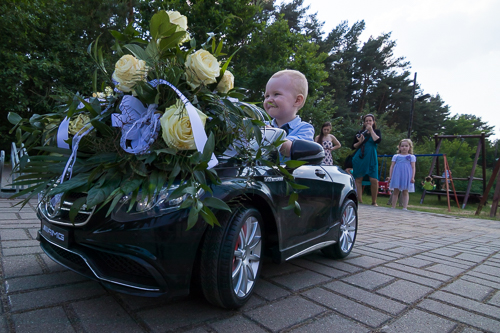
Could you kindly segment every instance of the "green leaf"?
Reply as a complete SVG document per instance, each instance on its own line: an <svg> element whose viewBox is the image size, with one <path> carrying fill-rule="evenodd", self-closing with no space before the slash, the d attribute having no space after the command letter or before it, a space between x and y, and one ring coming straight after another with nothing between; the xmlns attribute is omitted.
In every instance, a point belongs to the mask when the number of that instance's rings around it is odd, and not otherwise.
<svg viewBox="0 0 500 333"><path fill-rule="evenodd" d="M166 12L162 10L153 15L150 21L150 33L151 35L153 40L155 40L158 38L159 30L160 26L166 22L170 23L169 17L167 13Z"/></svg>
<svg viewBox="0 0 500 333"><path fill-rule="evenodd" d="M179 31L174 33L168 37L162 39L159 44L159 49L161 53L165 50L178 45L181 39L185 36L187 32L183 31Z"/></svg>
<svg viewBox="0 0 500 333"><path fill-rule="evenodd" d="M213 133L214 132L211 132L204 147L202 157L202 161L210 161L211 157L215 147L215 139Z"/></svg>
<svg viewBox="0 0 500 333"><path fill-rule="evenodd" d="M216 217L209 207L205 206L204 206L200 212L200 213L202 217L205 221L207 223L211 226L213 227L215 225L220 226L220 224L217 219Z"/></svg>
<svg viewBox="0 0 500 333"><path fill-rule="evenodd" d="M114 132L115 133L114 129L103 122L96 119L95 119L91 121L92 126L100 133L104 136L113 136Z"/></svg>
<svg viewBox="0 0 500 333"><path fill-rule="evenodd" d="M113 30L109 30L112 35L115 39L119 41L123 41L123 42L127 40L127 37L123 34L117 31Z"/></svg>
<svg viewBox="0 0 500 333"><path fill-rule="evenodd" d="M9 122L14 125L18 125L22 120L23 118L16 113L14 112L9 112L7 117Z"/></svg>
<svg viewBox="0 0 500 333"><path fill-rule="evenodd" d="M148 65L153 66L152 60L151 58L142 47L139 46L134 44L128 44L123 47L127 49L135 56L135 57L141 60L144 60Z"/></svg>
<svg viewBox="0 0 500 333"><path fill-rule="evenodd" d="M205 172L200 170L196 170L198 171L194 171L193 174L197 181L202 184L206 184Z"/></svg>
<svg viewBox="0 0 500 333"><path fill-rule="evenodd" d="M142 182L142 180L140 179L133 179L131 180L127 180L123 181L120 185L120 187L123 193L128 194L138 189Z"/></svg>
<svg viewBox="0 0 500 333"><path fill-rule="evenodd" d="M191 229L196 223L198 219L200 210L203 208L203 204L200 202L199 201L195 201L189 213L188 217L188 221L187 230Z"/></svg>
<svg viewBox="0 0 500 333"><path fill-rule="evenodd" d="M221 210L226 210L231 212L231 209L225 202L218 198L212 197L206 197L203 201L204 205L215 208Z"/></svg>
<svg viewBox="0 0 500 333"><path fill-rule="evenodd" d="M86 202L87 198L85 197L80 197L74 201L70 209L69 213L69 217L71 222L74 223L75 218L81 208Z"/></svg>
<svg viewBox="0 0 500 333"><path fill-rule="evenodd" d="M291 168L289 169L294 169L299 167L307 163L306 161L305 161L290 160L285 162L286 167Z"/></svg>

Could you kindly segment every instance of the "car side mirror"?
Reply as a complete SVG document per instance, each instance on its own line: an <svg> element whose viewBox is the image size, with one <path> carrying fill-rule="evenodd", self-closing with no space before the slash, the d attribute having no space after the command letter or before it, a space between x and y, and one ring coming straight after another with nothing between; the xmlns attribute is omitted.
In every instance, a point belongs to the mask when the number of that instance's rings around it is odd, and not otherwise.
<svg viewBox="0 0 500 333"><path fill-rule="evenodd" d="M298 139L293 141L290 152L290 156L291 160L305 161L309 164L313 165L317 165L321 164L325 156L324 150L322 146L314 141L300 140Z"/></svg>

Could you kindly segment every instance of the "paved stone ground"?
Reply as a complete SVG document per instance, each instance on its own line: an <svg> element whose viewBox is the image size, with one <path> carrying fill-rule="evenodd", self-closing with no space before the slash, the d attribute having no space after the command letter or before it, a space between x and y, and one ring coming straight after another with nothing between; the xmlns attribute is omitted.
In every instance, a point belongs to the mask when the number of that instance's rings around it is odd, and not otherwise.
<svg viewBox="0 0 500 333"><path fill-rule="evenodd" d="M238 311L223 310L209 304L201 298L195 297L174 301L127 296L107 291L98 284L63 268L53 262L41 251L35 238L39 225L31 204L20 211L4 198L0 203L1 272L1 299L0 332L218 332L439 332L500 332L500 221L477 220L362 205L359 210L359 232L354 251L345 261L333 261L325 258L318 252L282 265L266 263L255 295L246 306Z"/></svg>

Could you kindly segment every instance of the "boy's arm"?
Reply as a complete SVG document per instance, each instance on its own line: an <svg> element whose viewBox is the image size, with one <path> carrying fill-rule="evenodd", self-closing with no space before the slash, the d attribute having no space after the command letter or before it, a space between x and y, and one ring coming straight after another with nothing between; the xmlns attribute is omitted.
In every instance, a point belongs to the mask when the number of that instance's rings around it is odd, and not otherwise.
<svg viewBox="0 0 500 333"><path fill-rule="evenodd" d="M280 153L288 158L290 155L290 151L292 144L292 142L298 139L303 140L314 141L314 127L310 124L305 122L301 122L297 127L293 129L287 137L285 142L282 145L280 149Z"/></svg>

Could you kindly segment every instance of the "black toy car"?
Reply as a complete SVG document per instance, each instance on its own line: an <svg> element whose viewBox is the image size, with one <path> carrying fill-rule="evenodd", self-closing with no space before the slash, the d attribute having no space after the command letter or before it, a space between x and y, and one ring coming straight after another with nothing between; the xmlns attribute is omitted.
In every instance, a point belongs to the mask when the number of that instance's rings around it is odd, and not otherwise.
<svg viewBox="0 0 500 333"><path fill-rule="evenodd" d="M178 209L184 197L169 200L167 191L159 194L154 204L140 202L128 213L127 197L122 198L123 204L119 204L108 218L105 209L98 210L82 208L72 224L67 213L73 201L86 194L68 195L60 207L54 207L50 200L39 202L38 210L41 226L38 238L45 253L56 262L76 272L98 281L109 289L142 296L181 296L189 293L192 279L199 281L205 297L214 304L228 308L239 308L250 298L261 269L263 255L270 255L276 263L281 263L318 249L331 258L344 258L351 252L357 232L357 202L353 177L338 167L321 165L324 154L322 147L314 142L296 140L292 146L291 158L309 162L291 171L296 182L310 188L299 191L300 217L291 210L281 209L289 204L285 182L280 174L265 166L255 168L255 182L246 182L248 170L231 162L231 158L221 159L216 169L223 183L213 187L213 195L223 200L232 207L232 212L219 212L218 217L221 226L212 228L202 221L187 231L188 209ZM272 130L265 134L275 140L281 130Z"/></svg>

